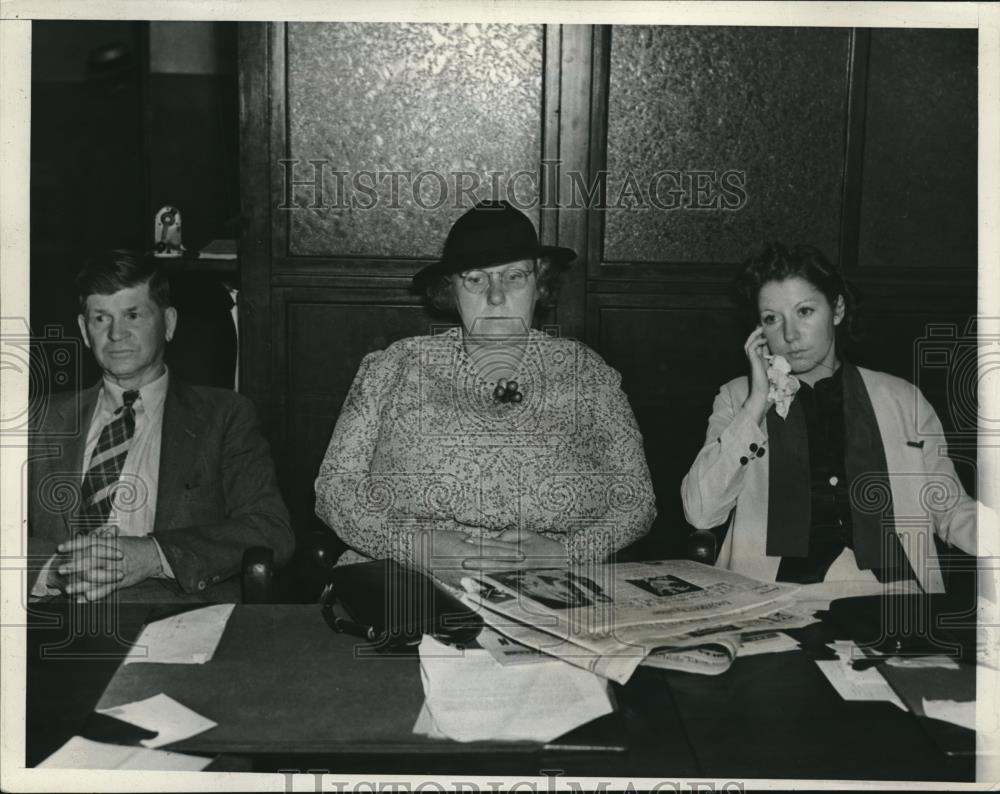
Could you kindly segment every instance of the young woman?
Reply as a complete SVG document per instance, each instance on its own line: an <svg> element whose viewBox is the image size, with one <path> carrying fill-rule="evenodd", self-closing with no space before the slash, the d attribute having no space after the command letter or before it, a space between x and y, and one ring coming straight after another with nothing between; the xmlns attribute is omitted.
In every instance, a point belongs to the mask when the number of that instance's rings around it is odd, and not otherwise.
<svg viewBox="0 0 1000 794"><path fill-rule="evenodd" d="M890 581L901 589L944 590L932 535L969 553L976 554L976 504L964 491L949 458L940 421L918 389L904 379L855 366L841 356L841 338L853 318L853 294L841 274L815 247L774 244L746 263L741 279L742 293L756 313L759 323L744 344L751 374L724 384L715 400L704 445L682 483L682 497L687 521L701 529L730 522L717 564L759 579L807 583L839 579ZM780 355L799 386L782 383Z"/></svg>

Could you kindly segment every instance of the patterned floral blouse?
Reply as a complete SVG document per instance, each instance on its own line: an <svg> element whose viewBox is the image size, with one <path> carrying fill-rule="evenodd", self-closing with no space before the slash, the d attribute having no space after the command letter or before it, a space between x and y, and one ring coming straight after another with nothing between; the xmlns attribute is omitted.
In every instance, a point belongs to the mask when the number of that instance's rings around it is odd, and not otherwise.
<svg viewBox="0 0 1000 794"><path fill-rule="evenodd" d="M463 346L460 328L439 335L408 338L365 356L344 404L316 481L316 512L357 554L345 553L340 562L389 557L412 562L414 533L429 529L460 529L489 539L508 529L530 530L563 543L572 562L599 561L645 534L657 515L640 433L616 372L584 344L531 331L520 363L509 348L499 346L473 364ZM523 402L499 402L494 397L490 371L508 371L514 365Z"/></svg>

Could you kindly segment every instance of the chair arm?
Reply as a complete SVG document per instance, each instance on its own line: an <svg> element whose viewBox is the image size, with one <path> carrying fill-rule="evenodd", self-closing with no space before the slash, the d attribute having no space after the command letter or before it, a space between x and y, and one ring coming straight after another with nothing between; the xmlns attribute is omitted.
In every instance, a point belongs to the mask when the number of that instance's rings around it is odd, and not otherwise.
<svg viewBox="0 0 1000 794"><path fill-rule="evenodd" d="M329 573L334 567L337 560L344 550L344 546L330 530L316 530L310 532L303 549L311 574L322 579L324 586Z"/></svg>
<svg viewBox="0 0 1000 794"><path fill-rule="evenodd" d="M711 530L697 530L687 537L687 553L690 560L710 565L714 564L718 553L716 536Z"/></svg>
<svg viewBox="0 0 1000 794"><path fill-rule="evenodd" d="M299 547L298 561L299 579L297 583L300 596L307 602L315 602L330 580L330 576L338 559L344 550L344 545L338 540L333 532L327 529L310 531Z"/></svg>
<svg viewBox="0 0 1000 794"><path fill-rule="evenodd" d="M273 549L261 546L248 548L243 555L242 574L242 603L249 604L271 603L274 599L274 554Z"/></svg>

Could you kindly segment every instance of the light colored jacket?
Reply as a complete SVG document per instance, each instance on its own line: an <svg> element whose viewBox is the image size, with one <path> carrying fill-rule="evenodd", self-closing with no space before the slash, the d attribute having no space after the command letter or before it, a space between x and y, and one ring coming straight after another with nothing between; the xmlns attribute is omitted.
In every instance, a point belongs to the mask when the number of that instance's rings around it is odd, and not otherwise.
<svg viewBox="0 0 1000 794"><path fill-rule="evenodd" d="M901 378L858 367L874 410L885 452L896 532L916 577L926 592L945 591L931 533L970 554L976 555L977 503L966 494L947 452L942 426L933 408L916 387ZM769 459L750 452L750 444L767 449L766 421L759 426L742 406L748 395L748 378L742 376L723 385L715 400L704 445L682 483L682 498L686 519L695 527L705 529L720 525L729 518L728 531L716 564L763 581L774 581L782 558L766 555L769 481ZM827 573L826 580L876 580L871 571L858 569L852 551L846 548ZM876 509L885 496L872 491L862 495L866 509Z"/></svg>

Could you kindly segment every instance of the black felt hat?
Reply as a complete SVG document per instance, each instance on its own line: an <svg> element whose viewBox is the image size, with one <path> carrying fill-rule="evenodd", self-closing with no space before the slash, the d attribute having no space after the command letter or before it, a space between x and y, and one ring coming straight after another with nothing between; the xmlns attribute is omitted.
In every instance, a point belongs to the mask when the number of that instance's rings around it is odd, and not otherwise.
<svg viewBox="0 0 1000 794"><path fill-rule="evenodd" d="M505 201L482 201L461 216L451 228L440 260L422 269L414 276L413 285L418 290L423 290L435 277L526 259L546 257L556 266L566 265L576 258L576 252L565 247L540 245L534 226L526 215Z"/></svg>

